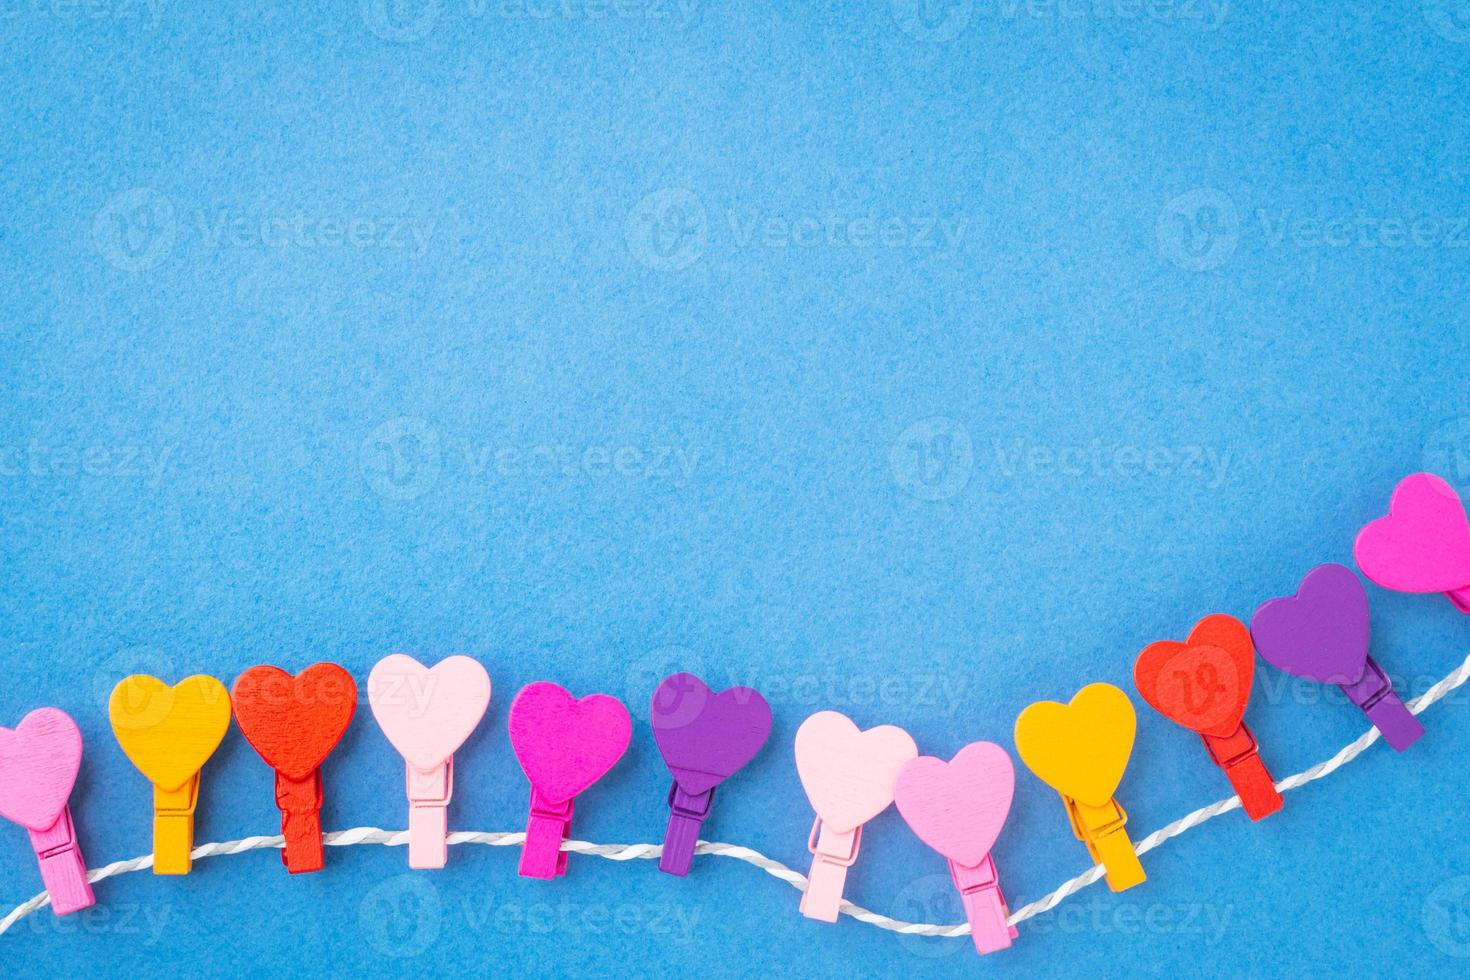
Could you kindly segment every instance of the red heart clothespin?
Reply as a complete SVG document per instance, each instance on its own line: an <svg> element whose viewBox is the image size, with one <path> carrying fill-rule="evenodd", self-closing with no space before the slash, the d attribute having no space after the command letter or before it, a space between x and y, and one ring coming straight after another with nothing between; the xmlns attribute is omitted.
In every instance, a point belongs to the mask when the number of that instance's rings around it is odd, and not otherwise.
<svg viewBox="0 0 1470 980"><path fill-rule="evenodd" d="M277 667L264 665L249 668L235 682L231 694L236 720L243 735L265 762L275 770L275 798L282 815L283 861L291 874L318 871L325 863L320 817L322 794L319 767L344 734L356 709L357 691L352 677L344 668L328 662L311 665L295 677Z"/></svg>
<svg viewBox="0 0 1470 980"><path fill-rule="evenodd" d="M1281 809L1283 800L1258 754L1256 739L1242 721L1249 696L1256 654L1249 630L1242 622L1228 615L1216 614L1200 619L1185 642L1161 641L1149 645L1138 656L1134 670L1136 685L1143 698L1165 717L1201 735L1211 758L1226 774L1251 819L1257 821Z"/></svg>

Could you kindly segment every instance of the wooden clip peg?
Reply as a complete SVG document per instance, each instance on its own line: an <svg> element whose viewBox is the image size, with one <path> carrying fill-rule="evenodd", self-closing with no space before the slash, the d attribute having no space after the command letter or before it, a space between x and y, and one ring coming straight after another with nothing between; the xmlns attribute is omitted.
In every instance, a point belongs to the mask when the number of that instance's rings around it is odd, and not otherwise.
<svg viewBox="0 0 1470 980"><path fill-rule="evenodd" d="M828 922L837 921L848 868L855 863L860 849L862 826L889 806L893 802L896 780L904 765L919 755L913 739L900 727L885 725L862 731L846 715L833 711L820 711L805 720L795 736L795 755L800 780L816 815L807 845L813 859L800 909L804 916Z"/></svg>
<svg viewBox="0 0 1470 980"><path fill-rule="evenodd" d="M531 784L530 809L519 869L520 876L550 879L566 873L567 863L561 844L568 832L574 808L574 798L601 778L623 755L631 739L631 717L622 703L612 696L597 693L577 700L561 686L545 681L529 684L516 695L509 709L508 727L514 753Z"/></svg>
<svg viewBox="0 0 1470 980"><path fill-rule="evenodd" d="M109 718L117 741L134 766L153 784L154 874L187 874L191 870L195 815L202 767L218 747L228 729L231 716L231 698L220 680L204 675L192 675L172 686L150 675L132 675L116 684L109 701Z"/></svg>
<svg viewBox="0 0 1470 980"><path fill-rule="evenodd" d="M759 751L769 736L772 720L771 710L761 694L749 687L734 687L715 694L699 678L689 673L676 673L662 681L652 696L650 708L651 725L657 746L675 780L669 794L670 815L659 861L659 870L680 877L688 874L703 821L707 818L716 788L742 767Z"/></svg>
<svg viewBox="0 0 1470 980"><path fill-rule="evenodd" d="M447 807L453 792L453 756L480 722L491 700L491 681L485 669L472 658L457 655L444 659L430 669L405 654L393 654L379 661L371 671L367 684L370 708L384 734L405 761L409 817L408 861L411 868L443 868L447 858Z"/></svg>
<svg viewBox="0 0 1470 980"><path fill-rule="evenodd" d="M73 720L58 708L39 708L27 714L14 730L0 727L0 815L26 828L54 914L59 916L85 909L96 902L86 874L85 862L75 836L75 830L68 802L82 759L82 735Z"/></svg>
<svg viewBox="0 0 1470 980"><path fill-rule="evenodd" d="M344 735L356 709L357 691L352 677L344 668L331 663L316 663L294 677L277 667L264 665L249 668L236 681L231 691L240 732L275 773L275 800L281 813L284 844L282 859L290 874L312 872L322 869L324 857L320 815L322 788L319 767Z"/></svg>
<svg viewBox="0 0 1470 980"><path fill-rule="evenodd" d="M1135 662L1135 684L1143 698L1167 718L1200 735L1212 761L1224 771L1250 819L1259 820L1281 809L1284 801L1259 755L1256 739L1242 721L1250 692L1256 653L1248 630L1238 619L1218 613L1198 621L1185 642L1161 641L1146 646Z"/></svg>
<svg viewBox="0 0 1470 980"><path fill-rule="evenodd" d="M1370 627L1368 598L1364 587L1350 568L1330 562L1316 567L1303 578L1295 595L1270 600L1258 608L1252 620L1251 634L1261 655L1272 665L1288 673L1325 684L1336 684L1359 707L1394 749L1401 752L1425 734L1423 726L1394 691L1386 673L1369 654Z"/></svg>
<svg viewBox="0 0 1470 980"><path fill-rule="evenodd" d="M1095 863L1103 866L1110 889L1119 892L1145 881L1145 874L1125 831L1126 813L1113 797L1131 754L1136 728L1136 714L1126 694L1112 684L1094 683L1082 688L1067 705L1049 701L1037 702L1022 711L1015 724L1015 737L1018 754L1035 775L1061 794L1074 834L1083 841Z"/></svg>
<svg viewBox="0 0 1470 980"><path fill-rule="evenodd" d="M960 894L977 952L984 954L1008 948L1019 933L1008 921L1010 915L990 852L1004 824L1012 803L1015 773L1009 756L1002 747L984 741L968 744L948 763L936 757L921 756L905 764L895 785L894 804L917 837L949 860L951 875Z"/></svg>

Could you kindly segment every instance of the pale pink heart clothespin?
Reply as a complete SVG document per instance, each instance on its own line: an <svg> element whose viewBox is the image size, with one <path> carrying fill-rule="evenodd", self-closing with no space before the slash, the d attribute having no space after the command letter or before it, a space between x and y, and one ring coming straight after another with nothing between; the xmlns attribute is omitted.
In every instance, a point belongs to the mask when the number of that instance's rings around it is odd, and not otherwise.
<svg viewBox="0 0 1470 980"><path fill-rule="evenodd" d="M463 655L450 656L429 669L405 654L393 654L376 663L368 678L368 698L374 716L388 740L403 757L406 765L406 790L409 802L408 841L409 867L422 869L443 868L447 858L447 807L453 791L453 756L478 725L491 699L491 682L484 668L475 660Z"/></svg>
<svg viewBox="0 0 1470 980"><path fill-rule="evenodd" d="M1010 758L1002 747L986 741L968 744L949 762L925 755L907 763L898 776L894 796L896 807L918 838L947 858L955 885L960 892L976 949L982 954L1008 948L1018 932L1008 924L1009 913L990 851L1008 815L1014 791L1014 769Z"/></svg>
<svg viewBox="0 0 1470 980"><path fill-rule="evenodd" d="M63 915L92 906L96 901L87 878L85 863L78 845L68 801L78 772L82 753L82 737L74 721L62 710L50 707L37 709L26 715L14 730L0 727L0 814L27 828L54 914Z"/></svg>
<svg viewBox="0 0 1470 980"><path fill-rule="evenodd" d="M800 909L807 917L829 922L837 921L848 867L855 862L860 847L862 825L885 809L893 800L895 781L904 764L918 756L914 740L901 728L885 724L862 732L847 716L830 710L811 715L799 728L794 744L799 777L817 815L808 842L813 859Z"/></svg>

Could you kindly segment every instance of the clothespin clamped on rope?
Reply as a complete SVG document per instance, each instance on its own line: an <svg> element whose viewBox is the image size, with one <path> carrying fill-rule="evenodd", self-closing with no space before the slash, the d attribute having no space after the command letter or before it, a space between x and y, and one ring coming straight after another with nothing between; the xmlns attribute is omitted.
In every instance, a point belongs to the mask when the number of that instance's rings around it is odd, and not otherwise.
<svg viewBox="0 0 1470 980"><path fill-rule="evenodd" d="M519 869L520 876L548 879L565 874L568 858L560 846L568 834L576 796L596 782L621 758L631 740L631 718L622 703L608 694L594 694L576 700L561 686L545 681L529 684L517 694L509 710L508 726L513 749L531 784L528 824Z"/></svg>
<svg viewBox="0 0 1470 980"><path fill-rule="evenodd" d="M803 916L833 923L838 917L848 868L857 861L863 826L890 805L900 769L919 754L912 738L900 727L885 725L862 731L847 717L835 711L820 711L805 720L795 736L795 755L800 780L816 814L807 847L814 856L800 907Z"/></svg>
<svg viewBox="0 0 1470 980"><path fill-rule="evenodd" d="M1252 620L1251 634L1261 655L1280 670L1311 680L1339 685L1397 751L1403 751L1425 733L1422 725L1394 691L1385 671L1369 655L1370 620L1366 590L1350 568L1331 563L1318 566L1303 578L1295 595L1271 600L1259 607Z"/></svg>
<svg viewBox="0 0 1470 980"><path fill-rule="evenodd" d="M1127 814L1113 796L1126 768L1136 732L1136 714L1126 694L1112 684L1096 683L1083 687L1067 705L1049 701L1036 702L1022 711L1015 724L1015 740L1019 755L1036 776L1060 793L1075 836L1084 843L1094 862L1104 868L1110 889L1121 891L1143 882L1146 876L1125 830Z"/></svg>
<svg viewBox="0 0 1470 980"><path fill-rule="evenodd" d="M323 795L320 766L342 738L355 712L357 697L355 682L345 669L333 663L316 663L295 676L267 664L248 669L234 683L232 695L237 721L243 735L265 762L275 771L275 798L282 819L283 862L291 874L319 871L324 865L324 847L320 817Z"/></svg>
<svg viewBox="0 0 1470 980"><path fill-rule="evenodd" d="M651 698L650 715L655 742L674 778L668 799L670 816L658 866L661 871L678 876L687 876L703 822L710 811L716 787L740 769L759 751L769 736L773 716L766 701L755 689L737 686L715 694L696 675L678 672L661 682Z"/></svg>
<svg viewBox="0 0 1470 980"><path fill-rule="evenodd" d="M491 695L491 680L482 665L467 656L457 655L444 659L430 669L405 654L393 654L377 662L370 674L367 685L370 708L385 736L405 760L408 805L408 860L410 868L423 869L443 868L447 859L447 808L452 796L454 773L453 756L478 725L488 707Z"/></svg>
<svg viewBox="0 0 1470 980"><path fill-rule="evenodd" d="M115 686L109 701L109 718L117 741L134 766L153 784L153 872L162 876L190 873L201 769L222 742L230 723L232 708L229 693L218 679L205 675L192 675L171 686L150 675L131 675Z"/></svg>
<svg viewBox="0 0 1470 980"><path fill-rule="evenodd" d="M916 836L948 859L951 875L961 897L975 947L981 955L1007 948L1018 933L1008 922L1010 912L1000 887L991 851L1011 808L1014 786L1014 770L1008 753L994 742L969 743L947 763L937 757L921 756L907 763L900 772L895 787L895 805Z"/></svg>
<svg viewBox="0 0 1470 980"><path fill-rule="evenodd" d="M95 905L68 802L79 769L83 747L81 733L72 719L60 709L48 707L30 711L13 730L0 726L0 815L23 826L28 832L54 915L61 916Z"/></svg>
<svg viewBox="0 0 1470 980"><path fill-rule="evenodd" d="M1255 657L1250 631L1238 619L1218 613L1198 621L1185 642L1161 641L1149 645L1139 654L1134 667L1135 684L1144 699L1167 718L1200 735L1213 762L1224 771L1241 800L1243 808L1251 820L1259 820L1281 809L1284 802L1260 756L1256 739L1242 721L1251 689Z"/></svg>

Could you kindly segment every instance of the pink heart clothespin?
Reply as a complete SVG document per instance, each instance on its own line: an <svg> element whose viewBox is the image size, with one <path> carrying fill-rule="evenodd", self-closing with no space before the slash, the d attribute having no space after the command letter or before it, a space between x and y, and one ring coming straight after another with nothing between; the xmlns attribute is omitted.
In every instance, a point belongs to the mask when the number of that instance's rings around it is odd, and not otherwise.
<svg viewBox="0 0 1470 980"><path fill-rule="evenodd" d="M848 868L855 862L860 848L862 825L884 810L893 801L895 783L902 767L917 756L917 745L904 729L885 724L862 732L845 714L824 710L809 717L799 728L794 744L799 777L816 814L808 845L813 859L800 909L804 916L829 922L837 921Z"/></svg>
<svg viewBox="0 0 1470 980"><path fill-rule="evenodd" d="M516 695L509 709L508 727L513 750L531 785L530 810L519 870L521 876L549 879L565 873L567 861L561 845L569 830L575 797L601 778L623 755L631 739L631 717L622 703L612 696L597 693L577 700L561 686L545 681L529 684Z"/></svg>
<svg viewBox="0 0 1470 980"><path fill-rule="evenodd" d="M990 852L1008 815L1014 791L1014 769L1010 758L1001 746L987 742L969 743L947 763L937 757L921 756L907 763L899 773L894 792L895 806L918 838L948 859L952 878L961 895L977 952L984 954L1008 948L1019 933L1008 923L1009 913Z"/></svg>
<svg viewBox="0 0 1470 980"><path fill-rule="evenodd" d="M1388 514L1369 523L1361 530L1354 544L1354 556L1364 574L1381 587L1402 592L1444 592L1460 611L1470 613L1470 522L1458 494L1448 482L1430 473L1417 473L1402 480L1392 493Z"/></svg>
<svg viewBox="0 0 1470 980"><path fill-rule="evenodd" d="M73 720L62 710L48 707L29 712L14 730L0 727L0 814L27 829L54 914L64 915L92 906L96 901L87 878L85 863L78 844L68 802L79 769L83 746L81 734Z"/></svg>
<svg viewBox="0 0 1470 980"><path fill-rule="evenodd" d="M447 858L447 807L453 793L453 756L479 724L491 699L491 681L483 666L468 656L450 656L429 669L407 654L392 654L376 663L368 678L368 697L372 712L385 736L405 760L407 797L409 802L408 847L409 867L418 869L443 868Z"/></svg>

